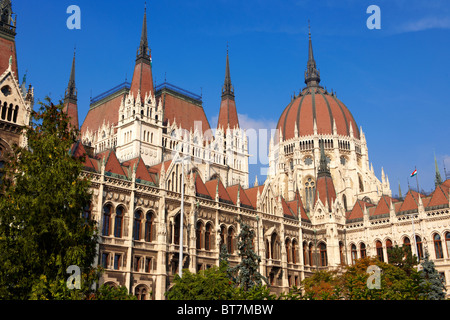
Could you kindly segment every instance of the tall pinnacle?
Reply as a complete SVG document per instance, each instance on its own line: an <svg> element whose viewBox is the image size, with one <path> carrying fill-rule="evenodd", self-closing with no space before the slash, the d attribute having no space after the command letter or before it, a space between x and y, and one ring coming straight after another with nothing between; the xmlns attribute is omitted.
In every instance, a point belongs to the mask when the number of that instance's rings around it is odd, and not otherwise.
<svg viewBox="0 0 450 320"><path fill-rule="evenodd" d="M146 7L145 9L140 42L139 47L137 51L137 55L135 67L131 85L130 92L135 98L140 95L141 101L144 101L145 96L148 95L154 94L154 89L152 72L151 53L148 42L147 29L147 18Z"/></svg>
<svg viewBox="0 0 450 320"><path fill-rule="evenodd" d="M234 100L234 87L232 86L230 73L229 58L228 48L227 47L226 67L225 78L224 85L222 91L222 100L229 98L233 100Z"/></svg>
<svg viewBox="0 0 450 320"><path fill-rule="evenodd" d="M150 60L150 51L148 43L147 26L147 20L146 7L145 9L143 23L141 37L140 43L137 54L137 59L143 58L147 60Z"/></svg>
<svg viewBox="0 0 450 320"><path fill-rule="evenodd" d="M66 90L65 99L70 99L76 101L77 99L77 92L75 80L75 67L76 57L76 53L74 50L74 54L73 59L71 72L69 81L68 86Z"/></svg>
<svg viewBox="0 0 450 320"><path fill-rule="evenodd" d="M311 30L310 25L308 26L309 30L309 50L308 57L307 68L305 72L305 84L309 87L318 87L320 82L320 72L317 68L316 63L314 57L312 44L311 35Z"/></svg>
<svg viewBox="0 0 450 320"><path fill-rule="evenodd" d="M331 174L327 164L327 161L324 149L324 143L322 140L320 143L319 141L320 147L320 153L321 151L320 158L320 162L318 172L318 177L324 176L328 176L331 177Z"/></svg>

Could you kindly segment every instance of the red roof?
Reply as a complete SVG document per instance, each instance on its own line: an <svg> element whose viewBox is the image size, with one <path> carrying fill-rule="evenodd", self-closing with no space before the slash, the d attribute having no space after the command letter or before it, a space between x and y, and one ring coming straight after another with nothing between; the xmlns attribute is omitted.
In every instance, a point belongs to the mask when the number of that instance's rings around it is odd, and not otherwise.
<svg viewBox="0 0 450 320"><path fill-rule="evenodd" d="M315 194L316 202L320 199L323 205L325 206L327 205L330 213L332 209L332 205L336 198L336 193L333 181L331 177L332 176L322 176L317 179L316 186L316 192Z"/></svg>
<svg viewBox="0 0 450 320"><path fill-rule="evenodd" d="M333 134L333 120L336 124L337 134L346 136L350 136L350 127L353 131L353 136L360 140L360 135L358 127L352 115L345 105L333 95L329 94L323 89L317 87L318 93L316 93L316 88L311 89L311 93L307 93L310 89L308 88L303 91L302 95L295 98L284 110L279 119L277 127L282 135L284 140L287 140L295 137L295 126L297 125L299 136L306 136L314 134L314 119L316 122L318 134Z"/></svg>
<svg viewBox="0 0 450 320"><path fill-rule="evenodd" d="M442 184L438 186L432 194L430 199L426 206L424 202L424 207L430 207L428 208L438 207L442 206L449 205L449 191L450 187L445 184Z"/></svg>
<svg viewBox="0 0 450 320"><path fill-rule="evenodd" d="M188 131L195 131L196 128L203 133L208 130L210 130L210 126L205 113L203 107L180 97L175 96L168 91L165 91L161 97L164 102L164 122L166 125L169 120L172 125L175 121L177 125L184 129Z"/></svg>
<svg viewBox="0 0 450 320"><path fill-rule="evenodd" d="M399 209L399 212L407 211L412 210L418 210L419 193L415 191L411 190L407 193L407 194L402 204ZM419 196L423 197L425 196L421 195Z"/></svg>
<svg viewBox="0 0 450 320"><path fill-rule="evenodd" d="M85 119L81 128L81 135L84 135L88 129L92 132L97 132L104 122L111 125L117 124L119 116L119 110L121 102L123 98L124 94L120 94L122 95L117 96L110 100L106 100L105 102L90 109Z"/></svg>
<svg viewBox="0 0 450 320"><path fill-rule="evenodd" d="M230 129L239 128L239 123L238 116L236 108L236 104L235 101L229 98L227 98L222 100L220 108L218 123L217 127L218 129L221 127L226 131L229 126Z"/></svg>
<svg viewBox="0 0 450 320"><path fill-rule="evenodd" d="M151 63L147 62L146 64L143 59L139 59L135 66L133 77L130 90L130 94L132 94L137 101L138 95L140 89L142 103L144 103L145 96L151 93L153 94L154 92Z"/></svg>
<svg viewBox="0 0 450 320"><path fill-rule="evenodd" d="M250 188L246 190L246 194L249 199L251 204L253 208L257 208L257 199L258 189L260 194L263 192L264 186L265 185L260 185L262 186L258 186Z"/></svg>
<svg viewBox="0 0 450 320"><path fill-rule="evenodd" d="M242 187L241 185L236 185L226 188L226 189L228 193L234 204L237 204L237 200L238 190L239 192L240 202L241 206L243 205L249 207L254 208L245 191Z"/></svg>
<svg viewBox="0 0 450 320"><path fill-rule="evenodd" d="M119 161L116 156L115 152L110 150L98 154L97 153L96 158L100 160L106 158L105 170L105 174L107 172L114 173L120 175L127 176L122 167Z"/></svg>
<svg viewBox="0 0 450 320"><path fill-rule="evenodd" d="M211 199L215 199L215 193L214 196L209 193L207 188L197 171L194 174L195 182L195 186L196 194Z"/></svg>
<svg viewBox="0 0 450 320"><path fill-rule="evenodd" d="M234 203L230 197L222 182L218 179L214 179L205 183L205 185L209 193L213 199L215 199L217 186L218 188L219 196L219 200L232 204Z"/></svg>

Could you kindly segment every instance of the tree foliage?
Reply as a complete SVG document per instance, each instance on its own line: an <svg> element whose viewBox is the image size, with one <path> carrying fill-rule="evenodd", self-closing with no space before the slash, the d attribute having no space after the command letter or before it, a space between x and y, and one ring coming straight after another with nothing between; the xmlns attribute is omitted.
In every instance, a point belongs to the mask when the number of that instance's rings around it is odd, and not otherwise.
<svg viewBox="0 0 450 320"><path fill-rule="evenodd" d="M99 278L101 270L92 267L96 255L97 235L97 227L94 221L83 217L84 209L89 207L91 199L88 180L81 177L84 159L73 155L71 151L78 134L77 128L72 128L68 117L63 111L63 104L54 105L48 97L36 111L32 111L32 118L30 126L24 128L27 147L14 146L5 167L5 174L1 179L0 190L0 299L22 300L27 299L86 299L90 297L102 296L102 292L97 292L91 287ZM66 270L71 265L78 266L81 270L82 288L78 290L68 290L66 282L69 276Z"/></svg>

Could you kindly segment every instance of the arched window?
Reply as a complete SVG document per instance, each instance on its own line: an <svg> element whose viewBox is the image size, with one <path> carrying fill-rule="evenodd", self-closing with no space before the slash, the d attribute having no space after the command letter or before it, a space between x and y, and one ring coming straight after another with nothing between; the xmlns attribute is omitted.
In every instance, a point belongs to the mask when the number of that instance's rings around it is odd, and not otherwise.
<svg viewBox="0 0 450 320"><path fill-rule="evenodd" d="M270 250L271 248L271 258L274 259L280 259L278 258L277 245L277 234L275 233L273 233L271 237Z"/></svg>
<svg viewBox="0 0 450 320"><path fill-rule="evenodd" d="M211 235L212 227L210 223L209 222L206 226L205 231L205 250L211 250L212 248L211 243Z"/></svg>
<svg viewBox="0 0 450 320"><path fill-rule="evenodd" d="M443 253L441 239L440 235L436 233L433 238L435 251L436 257L436 259L442 259L443 257Z"/></svg>
<svg viewBox="0 0 450 320"><path fill-rule="evenodd" d="M296 240L293 240L292 243L292 263L294 263L294 264L298 263L297 253L298 251L298 245Z"/></svg>
<svg viewBox="0 0 450 320"><path fill-rule="evenodd" d="M327 253L326 244L322 243L319 245L320 255L320 265L323 266L327 266Z"/></svg>
<svg viewBox="0 0 450 320"><path fill-rule="evenodd" d="M123 218L123 216L124 212L123 207L119 206L116 210L115 222L114 229L114 236L118 238L121 238L122 236Z"/></svg>
<svg viewBox="0 0 450 320"><path fill-rule="evenodd" d="M312 266L313 266L313 245L311 242L309 245L309 251L308 249L309 253L308 251L309 255L309 265Z"/></svg>
<svg viewBox="0 0 450 320"><path fill-rule="evenodd" d="M315 182L312 178L308 178L307 182L305 184L305 191L306 207L309 207L310 203L312 205L314 200L315 190Z"/></svg>
<svg viewBox="0 0 450 320"><path fill-rule="evenodd" d="M308 261L307 256L307 245L306 241L304 241L302 246L303 248L302 247L303 253L303 261L304 259L303 264L306 265L307 265Z"/></svg>
<svg viewBox="0 0 450 320"><path fill-rule="evenodd" d="M143 211L139 210L135 212L134 220L133 233L133 240L137 241L140 240L141 240L141 230L142 212Z"/></svg>
<svg viewBox="0 0 450 320"><path fill-rule="evenodd" d="M137 300L147 300L148 298L147 292L148 292L147 288L145 286L141 285L135 288L135 295L137 298Z"/></svg>
<svg viewBox="0 0 450 320"><path fill-rule="evenodd" d="M392 245L392 241L389 239L387 239L386 242L387 258L389 262L389 260L391 255L391 251L393 246Z"/></svg>
<svg viewBox="0 0 450 320"><path fill-rule="evenodd" d="M357 259L357 249L355 244L352 244L351 249L352 264L356 264L355 263Z"/></svg>
<svg viewBox="0 0 450 320"><path fill-rule="evenodd" d="M287 258L287 263L290 263L291 261L291 255L290 244L290 240L288 239L286 239L285 243L285 247Z"/></svg>
<svg viewBox="0 0 450 320"><path fill-rule="evenodd" d="M361 243L360 246L360 252L361 258L365 258L367 256L366 251L366 245L363 243Z"/></svg>
<svg viewBox="0 0 450 320"><path fill-rule="evenodd" d="M226 244L225 243L226 230L225 226L222 225L220 231L220 249L222 249L222 246Z"/></svg>
<svg viewBox="0 0 450 320"><path fill-rule="evenodd" d="M103 220L102 235L105 236L109 236L111 231L111 212L112 208L111 205L105 205L103 208Z"/></svg>
<svg viewBox="0 0 450 320"><path fill-rule="evenodd" d="M229 254L233 254L234 252L234 232L233 228L230 227L228 231L227 240L227 250Z"/></svg>
<svg viewBox="0 0 450 320"><path fill-rule="evenodd" d="M180 214L179 214L175 217L174 232L173 230L174 236L173 242L175 245L179 245L180 243Z"/></svg>
<svg viewBox="0 0 450 320"><path fill-rule="evenodd" d="M339 248L340 258L340 262L342 265L345 264L344 253L344 244L341 242L339 242Z"/></svg>
<svg viewBox="0 0 450 320"><path fill-rule="evenodd" d="M150 212L149 211L146 215L145 226L145 241L147 242L151 242L153 241L155 237L154 226L154 215Z"/></svg>
<svg viewBox="0 0 450 320"><path fill-rule="evenodd" d="M416 243L418 255L419 259L422 259L424 257L423 253L423 249L421 237L416 235Z"/></svg>
<svg viewBox="0 0 450 320"><path fill-rule="evenodd" d="M378 259L382 262L384 262L383 248L382 245L381 241L377 241L376 244L376 250Z"/></svg>
<svg viewBox="0 0 450 320"><path fill-rule="evenodd" d="M450 232L448 232L445 234L445 238L447 249L447 254L450 259Z"/></svg>
<svg viewBox="0 0 450 320"><path fill-rule="evenodd" d="M202 249L203 239L203 223L199 221L197 224L196 233L196 248L198 249Z"/></svg>

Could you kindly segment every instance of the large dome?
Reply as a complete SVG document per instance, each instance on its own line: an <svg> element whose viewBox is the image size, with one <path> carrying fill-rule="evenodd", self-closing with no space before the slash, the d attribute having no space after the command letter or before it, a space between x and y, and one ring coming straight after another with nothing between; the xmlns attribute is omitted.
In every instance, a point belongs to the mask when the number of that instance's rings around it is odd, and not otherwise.
<svg viewBox="0 0 450 320"><path fill-rule="evenodd" d="M293 99L283 112L279 120L277 128L285 141L295 137L296 125L299 137L314 135L314 122L316 123L317 129L317 134L324 135L328 134L333 135L334 124L336 127L336 134L344 136L352 136L359 140L360 134L357 124L348 108L338 99L335 94L328 93L326 90L319 86L305 88L300 95Z"/></svg>
<svg viewBox="0 0 450 320"><path fill-rule="evenodd" d="M282 136L283 140L288 140L295 137L297 129L299 137L309 136L315 134L314 123L317 128L317 134L322 135L333 135L335 130L338 135L353 137L360 140L360 133L358 127L352 115L345 105L332 93L328 93L320 84L320 72L317 68L313 53L311 37L311 33L309 33L309 54L307 66L305 73L305 80L306 86L299 95L294 98L281 115L277 127L278 131Z"/></svg>

